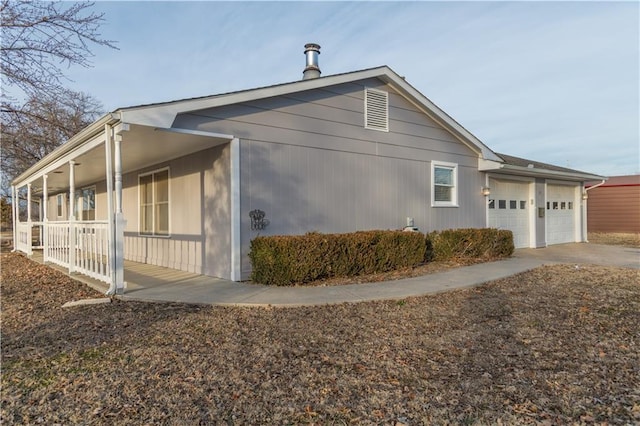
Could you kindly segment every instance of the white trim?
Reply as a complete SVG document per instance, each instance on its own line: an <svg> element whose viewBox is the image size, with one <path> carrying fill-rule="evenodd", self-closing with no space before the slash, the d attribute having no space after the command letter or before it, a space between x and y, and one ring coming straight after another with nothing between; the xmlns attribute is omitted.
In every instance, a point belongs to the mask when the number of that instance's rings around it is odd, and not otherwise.
<svg viewBox="0 0 640 426"><path fill-rule="evenodd" d="M456 163L445 162L432 160L431 163L431 179L430 183L431 199L431 207L459 207L458 198L458 182L459 184L458 175L458 164ZM451 169L452 173L452 178L453 182L451 186L452 190L451 197L451 201L444 202L444 201L435 201L435 168Z"/></svg>
<svg viewBox="0 0 640 426"><path fill-rule="evenodd" d="M115 256L116 258L115 225L113 190L112 151L111 149L113 133L111 126L105 123L104 130L105 162L105 173L107 197L107 229L109 241L108 242L108 263L110 280L109 281L110 286L106 294L111 295L115 294L117 290Z"/></svg>
<svg viewBox="0 0 640 426"><path fill-rule="evenodd" d="M526 176L511 175L492 173L488 174L492 179L496 179L501 181L524 182L530 183L531 182L535 182L535 178Z"/></svg>
<svg viewBox="0 0 640 426"><path fill-rule="evenodd" d="M231 202L231 264L230 279L233 281L241 281L241 226L240 185L240 142L238 138L233 138L230 143L230 172Z"/></svg>
<svg viewBox="0 0 640 426"><path fill-rule="evenodd" d="M76 239L75 224L76 219L75 216L75 162L73 159L69 161L69 189L68 193L69 197L68 208L67 214L69 223L69 263L68 270L69 274L75 272L77 243Z"/></svg>
<svg viewBox="0 0 640 426"><path fill-rule="evenodd" d="M556 179L567 179L575 183L584 181L595 180L601 180L602 176L579 172L569 172L550 170L538 168L531 168L506 164L501 164L499 169L494 171L499 171L504 175L513 173L522 176L526 176Z"/></svg>
<svg viewBox="0 0 640 426"><path fill-rule="evenodd" d="M32 191L32 184L28 182L27 187L27 222L30 227L32 220Z"/></svg>
<svg viewBox="0 0 640 426"><path fill-rule="evenodd" d="M138 213L137 215L138 219L137 224L138 236L142 237L159 238L170 238L172 234L171 217L171 209L172 205L171 200L171 176L170 167L166 166L158 169L138 174L138 180L137 184L138 188L138 200L137 207ZM155 227L156 216L155 211L155 180L152 176L152 195L153 199L152 206L152 233L145 233L141 232L140 222L141 216L140 217L141 197L141 193L140 178L146 176L158 174L167 170L168 212L168 234L155 234Z"/></svg>
<svg viewBox="0 0 640 426"><path fill-rule="evenodd" d="M48 262L48 257L47 253L48 245L48 204L48 175L44 174L42 178L43 179L42 196L42 202L41 209L42 215L41 220L44 226L41 228L41 232L40 237L43 248L43 262L46 263Z"/></svg>
<svg viewBox="0 0 640 426"><path fill-rule="evenodd" d="M210 137L233 140L235 136L231 135L218 133L205 131L187 129L177 128L157 128L153 129L158 131L189 135Z"/></svg>
<svg viewBox="0 0 640 426"><path fill-rule="evenodd" d="M529 183L529 199L527 199L527 203L530 209L529 222L529 248L536 248L537 243L536 232L537 234L536 222L537 214L536 185L535 179L531 179ZM546 211L545 214L546 217Z"/></svg>
<svg viewBox="0 0 640 426"><path fill-rule="evenodd" d="M580 186L580 182L558 180L546 179L546 184L554 185L567 186L575 187Z"/></svg>
<svg viewBox="0 0 640 426"><path fill-rule="evenodd" d="M490 227L489 215L490 211L489 206L489 201L491 197L491 193L490 195L484 197L485 199L485 227L488 228ZM489 183L490 181L490 177L488 173L485 173L484 186L489 188L491 192L492 189Z"/></svg>
<svg viewBox="0 0 640 426"><path fill-rule="evenodd" d="M68 220L73 221L76 219L75 214L75 161L70 159L69 164L69 192L68 190L69 197L68 210L67 212Z"/></svg>

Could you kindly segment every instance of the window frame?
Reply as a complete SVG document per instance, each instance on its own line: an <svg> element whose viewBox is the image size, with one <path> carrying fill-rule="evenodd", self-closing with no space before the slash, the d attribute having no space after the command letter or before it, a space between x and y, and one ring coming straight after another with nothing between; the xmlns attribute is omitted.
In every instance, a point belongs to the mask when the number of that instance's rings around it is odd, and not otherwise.
<svg viewBox="0 0 640 426"><path fill-rule="evenodd" d="M95 221L96 219L97 203L96 188L95 184L90 186L84 187L76 190L75 197L76 217L81 221ZM84 210L84 206L85 202L84 193L86 191L93 191L93 200L94 204L93 209L93 213L94 219L84 220L84 212L87 211L88 212L92 210Z"/></svg>
<svg viewBox="0 0 640 426"><path fill-rule="evenodd" d="M171 187L170 183L171 179L170 168L168 167L162 168L143 173L138 174L138 203L137 207L138 213L138 235L142 237L165 238L171 238ZM167 172L167 229L167 234L156 232L156 209L158 204L155 199L156 195L156 182L155 175L163 172ZM151 232L142 231L142 193L141 178L148 176L153 176L151 181L152 187L151 191L153 200L150 204L152 215L152 219Z"/></svg>
<svg viewBox="0 0 640 426"><path fill-rule="evenodd" d="M65 194L61 193L56 195L56 217L59 218L63 218L64 216L64 195Z"/></svg>
<svg viewBox="0 0 640 426"><path fill-rule="evenodd" d="M431 207L459 207L458 198L458 164L454 163L438 161L431 161ZM435 178L435 172L437 168L442 169L449 169L452 173L452 183L449 187L451 188L451 201L436 201L435 198L436 187ZM446 185L437 185L441 187Z"/></svg>

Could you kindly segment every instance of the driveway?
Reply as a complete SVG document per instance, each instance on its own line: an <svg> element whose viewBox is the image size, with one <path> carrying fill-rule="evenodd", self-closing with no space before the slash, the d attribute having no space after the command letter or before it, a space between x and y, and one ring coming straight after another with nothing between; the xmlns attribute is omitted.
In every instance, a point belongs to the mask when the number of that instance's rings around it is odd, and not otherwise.
<svg viewBox="0 0 640 426"><path fill-rule="evenodd" d="M551 263L565 263L592 264L640 269L640 248L586 243L572 243L568 244L555 245L544 248L534 249L517 249L513 257L520 258L535 259Z"/></svg>

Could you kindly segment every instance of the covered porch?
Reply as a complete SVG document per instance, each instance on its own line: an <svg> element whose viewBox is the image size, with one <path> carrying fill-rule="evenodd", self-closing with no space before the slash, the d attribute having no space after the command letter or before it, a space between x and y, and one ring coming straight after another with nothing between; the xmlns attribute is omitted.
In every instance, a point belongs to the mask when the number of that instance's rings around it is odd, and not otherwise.
<svg viewBox="0 0 640 426"><path fill-rule="evenodd" d="M122 294L133 289L125 286L127 270L135 264L125 260L125 230L128 221L139 234L138 227L140 211L130 210L127 218L123 212L123 174L128 173L224 144L230 144L233 150L238 151L238 140L232 136L184 129L160 128L139 123L124 123L118 113L111 113L104 116L26 171L12 182L14 249L46 264L54 265L70 274L78 274L100 283L107 295ZM172 269L162 268L163 274L169 274ZM96 183L100 193L96 198Z"/></svg>
<svg viewBox="0 0 640 426"><path fill-rule="evenodd" d="M227 297L241 298L245 295L248 297L265 290L262 286L237 283L232 281L164 267L125 260L123 269L125 290L124 294L135 299L148 300L164 300L168 298L173 301L180 301L180 294L188 294L189 301L198 299L207 300L213 295L223 299ZM103 280L92 277L84 273L80 272L68 275L101 293L106 293L110 285ZM45 264L43 249L34 249L30 258L38 263ZM64 274L68 273L67 267L63 267L58 264L49 261L48 265Z"/></svg>

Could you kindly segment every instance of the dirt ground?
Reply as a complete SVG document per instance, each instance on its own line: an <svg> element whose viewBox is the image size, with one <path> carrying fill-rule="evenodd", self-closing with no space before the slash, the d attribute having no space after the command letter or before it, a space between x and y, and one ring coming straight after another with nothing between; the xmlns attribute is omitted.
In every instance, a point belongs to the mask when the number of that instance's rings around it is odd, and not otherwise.
<svg viewBox="0 0 640 426"><path fill-rule="evenodd" d="M405 300L302 308L258 309L115 301L109 304L61 309L63 302L100 295L65 276L16 254L2 254L2 363L1 424L321 424L326 425L371 424L397 425L440 424L636 424L640 422L640 271L604 267L565 265L545 267L476 288Z"/></svg>

